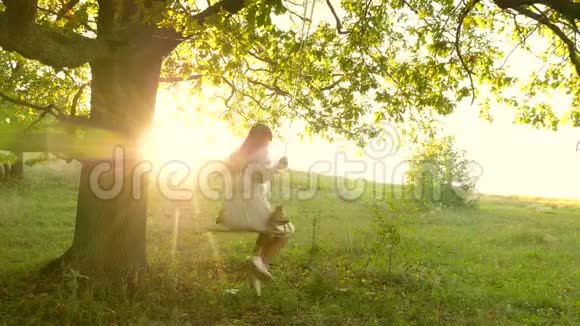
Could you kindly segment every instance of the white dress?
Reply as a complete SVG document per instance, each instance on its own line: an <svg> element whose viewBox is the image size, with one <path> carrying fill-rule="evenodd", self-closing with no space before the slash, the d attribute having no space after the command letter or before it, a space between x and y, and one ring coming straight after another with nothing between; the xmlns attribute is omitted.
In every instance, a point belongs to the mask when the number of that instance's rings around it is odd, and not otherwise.
<svg viewBox="0 0 580 326"><path fill-rule="evenodd" d="M266 197L266 183L272 179L273 175L279 171L279 166L273 166L266 148L254 152L245 162L237 163L245 166L240 173L233 173L231 185L231 196L226 196L223 209L220 223L226 225L231 229L243 231L262 232L268 231L268 223L270 216L273 211Z"/></svg>

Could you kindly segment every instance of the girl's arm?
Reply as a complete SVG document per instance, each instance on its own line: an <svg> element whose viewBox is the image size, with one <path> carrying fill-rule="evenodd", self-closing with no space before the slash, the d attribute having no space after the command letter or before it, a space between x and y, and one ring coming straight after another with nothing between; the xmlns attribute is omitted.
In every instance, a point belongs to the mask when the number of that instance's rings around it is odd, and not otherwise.
<svg viewBox="0 0 580 326"><path fill-rule="evenodd" d="M248 167L248 171L252 176L255 181L259 183L265 183L271 180L276 173L283 169L287 168L288 165L287 160L285 157L279 160L277 164L273 165L266 149L257 153L255 157L251 162Z"/></svg>

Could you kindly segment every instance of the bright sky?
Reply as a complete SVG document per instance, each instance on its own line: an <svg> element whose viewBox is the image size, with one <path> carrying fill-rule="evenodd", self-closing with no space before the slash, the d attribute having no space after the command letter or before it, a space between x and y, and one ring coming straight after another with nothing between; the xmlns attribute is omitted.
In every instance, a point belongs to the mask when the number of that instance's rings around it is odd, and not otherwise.
<svg viewBox="0 0 580 326"><path fill-rule="evenodd" d="M496 109L495 120L492 124L479 120L476 110L461 109L447 119L452 134L456 135L457 146L466 150L469 158L476 161L482 166L484 171L478 187L481 192L504 194L518 194L551 197L559 197L580 198L580 152L576 152L577 143L580 142L580 128L562 127L556 132L545 130L537 130L527 126L513 124L513 113L508 110Z"/></svg>

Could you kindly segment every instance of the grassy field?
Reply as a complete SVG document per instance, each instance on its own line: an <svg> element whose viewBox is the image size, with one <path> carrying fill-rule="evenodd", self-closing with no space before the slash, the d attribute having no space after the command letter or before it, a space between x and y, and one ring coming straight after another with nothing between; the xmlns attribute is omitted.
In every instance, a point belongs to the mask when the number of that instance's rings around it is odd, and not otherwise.
<svg viewBox="0 0 580 326"><path fill-rule="evenodd" d="M369 205L374 201L370 193L355 201L343 201L332 190L332 179L324 178L315 197L305 201L292 200L283 202L287 212L297 227L297 232L271 269L275 279L265 287L262 297L257 298L247 284L245 259L252 249L255 236L250 234L207 234L200 230L216 216L220 204L200 199L197 205L170 202L153 193L150 203L148 238L150 272L140 278L137 293L128 298L123 288L105 290L90 286L79 288L71 275L57 282L39 278L35 272L40 266L62 253L71 243L74 226L78 167L59 164L31 168L25 171L26 177L19 185L0 188L0 324L83 324L96 323L115 324L284 325L486 324L551 324L572 325L580 323L580 205L571 201L483 196L478 209L444 209L425 212L412 219L394 219L390 222L402 236L388 260L389 247L385 246L384 254L369 249L374 242L376 228ZM304 176L295 174L293 188L305 184Z"/></svg>

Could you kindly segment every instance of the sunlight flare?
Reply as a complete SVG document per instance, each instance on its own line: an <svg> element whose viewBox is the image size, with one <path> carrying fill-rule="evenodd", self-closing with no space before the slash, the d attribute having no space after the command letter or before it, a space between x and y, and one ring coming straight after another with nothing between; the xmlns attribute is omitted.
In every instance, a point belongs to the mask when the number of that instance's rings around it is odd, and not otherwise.
<svg viewBox="0 0 580 326"><path fill-rule="evenodd" d="M141 142L142 155L150 160L157 166L173 160L177 160L186 163L191 166L197 166L207 161L223 159L238 143L226 124L205 114L199 107L208 105L205 100L193 95L183 96L183 93L175 93L163 90L159 95L154 126L150 128Z"/></svg>

